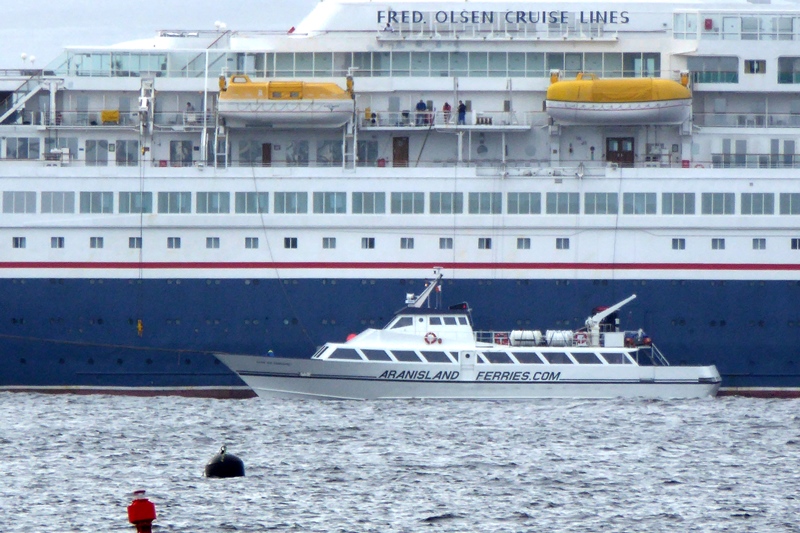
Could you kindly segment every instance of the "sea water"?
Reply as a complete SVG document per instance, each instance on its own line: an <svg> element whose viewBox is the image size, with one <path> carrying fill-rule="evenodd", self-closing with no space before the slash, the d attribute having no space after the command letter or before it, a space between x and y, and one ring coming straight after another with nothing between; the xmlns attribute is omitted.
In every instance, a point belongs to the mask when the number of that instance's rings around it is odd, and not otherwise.
<svg viewBox="0 0 800 533"><path fill-rule="evenodd" d="M205 532L252 531L320 532L481 532L582 531L623 532L800 531L800 401L733 398L674 401L613 400L607 401L352 401L340 402L147 398L2 393L0 405L0 532L99 532L134 531L125 514L133 490L145 488L159 515L153 531ZM223 444L245 462L246 477L231 479L204 479L204 466Z"/></svg>

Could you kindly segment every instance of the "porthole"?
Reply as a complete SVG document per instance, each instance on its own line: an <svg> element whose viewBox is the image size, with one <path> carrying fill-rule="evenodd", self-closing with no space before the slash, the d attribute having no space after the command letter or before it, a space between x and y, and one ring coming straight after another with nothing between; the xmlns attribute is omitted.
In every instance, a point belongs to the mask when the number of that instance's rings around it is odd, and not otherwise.
<svg viewBox="0 0 800 533"><path fill-rule="evenodd" d="M249 285L251 284L251 280L247 279L249 280L246 280L244 281L245 285Z"/></svg>

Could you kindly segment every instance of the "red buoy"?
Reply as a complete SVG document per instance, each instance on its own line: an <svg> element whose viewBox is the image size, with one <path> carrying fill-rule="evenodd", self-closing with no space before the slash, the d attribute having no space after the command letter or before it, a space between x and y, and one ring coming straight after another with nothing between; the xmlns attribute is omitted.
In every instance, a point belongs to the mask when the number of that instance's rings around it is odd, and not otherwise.
<svg viewBox="0 0 800 533"><path fill-rule="evenodd" d="M127 509L129 521L136 526L137 533L151 533L152 529L151 524L156 518L156 514L155 505L145 497L145 490L138 490L134 492L134 499Z"/></svg>

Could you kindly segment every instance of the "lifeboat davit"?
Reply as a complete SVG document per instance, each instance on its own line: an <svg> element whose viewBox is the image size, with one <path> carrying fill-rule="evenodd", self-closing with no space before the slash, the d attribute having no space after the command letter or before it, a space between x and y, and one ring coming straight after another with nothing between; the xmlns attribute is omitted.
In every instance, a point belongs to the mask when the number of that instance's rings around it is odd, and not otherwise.
<svg viewBox="0 0 800 533"><path fill-rule="evenodd" d="M346 90L334 83L291 81L253 81L247 75L237 74L227 79L220 77L220 94L218 102L218 114L225 118L227 125L232 127L251 126L286 127L340 127L353 117L355 106L353 94L352 78L348 78Z"/></svg>
<svg viewBox="0 0 800 533"><path fill-rule="evenodd" d="M687 88L688 76L682 78L682 84L672 80L657 78L631 78L597 79L592 75L577 74L576 80L554 81L547 90L546 105L547 113L558 123L569 125L626 125L681 124L691 116L691 91Z"/></svg>

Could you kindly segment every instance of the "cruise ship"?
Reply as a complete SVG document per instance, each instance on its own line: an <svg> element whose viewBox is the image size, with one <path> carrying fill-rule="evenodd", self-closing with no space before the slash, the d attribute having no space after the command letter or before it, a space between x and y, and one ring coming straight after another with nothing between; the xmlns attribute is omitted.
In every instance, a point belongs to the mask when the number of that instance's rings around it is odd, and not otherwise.
<svg viewBox="0 0 800 533"><path fill-rule="evenodd" d="M470 318L478 329L527 329L544 321L572 331L597 309L635 292L640 297L618 314L621 327L642 325L674 363L717 366L722 378L721 394L800 397L800 95L800 3L771 1L405 1L323 0L300 22L281 31L208 29L159 31L155 37L108 47L70 48L43 69L5 70L0 78L0 299L0 390L231 397L252 395L252 391L212 355L226 353L310 358L323 344L389 321L398 291L417 292L432 266L443 267L443 300L480 303Z"/></svg>

